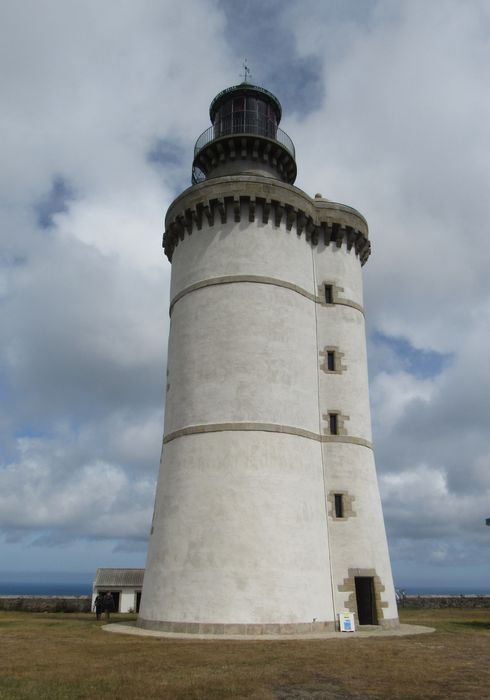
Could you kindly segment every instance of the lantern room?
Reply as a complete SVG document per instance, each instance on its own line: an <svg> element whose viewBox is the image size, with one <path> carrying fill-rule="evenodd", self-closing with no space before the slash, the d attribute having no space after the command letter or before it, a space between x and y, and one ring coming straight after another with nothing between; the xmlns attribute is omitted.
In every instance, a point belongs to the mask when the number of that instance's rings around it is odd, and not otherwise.
<svg viewBox="0 0 490 700"><path fill-rule="evenodd" d="M202 133L195 144L192 182L196 184L212 177L227 175L261 175L278 178L292 185L296 177L295 149L292 141L286 133L279 128L282 112L279 100L266 89L244 82L220 92L213 100L210 106L210 117L212 126Z"/></svg>

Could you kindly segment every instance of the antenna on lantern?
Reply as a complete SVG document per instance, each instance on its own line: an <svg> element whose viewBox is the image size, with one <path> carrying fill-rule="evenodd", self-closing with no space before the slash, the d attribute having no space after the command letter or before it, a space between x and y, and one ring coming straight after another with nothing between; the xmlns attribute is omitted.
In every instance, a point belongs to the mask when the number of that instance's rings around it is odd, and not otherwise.
<svg viewBox="0 0 490 700"><path fill-rule="evenodd" d="M239 77L243 77L244 78L243 82L248 84L250 77L251 79L252 75L250 69L247 64L247 59L245 58L243 65L243 73L239 74Z"/></svg>

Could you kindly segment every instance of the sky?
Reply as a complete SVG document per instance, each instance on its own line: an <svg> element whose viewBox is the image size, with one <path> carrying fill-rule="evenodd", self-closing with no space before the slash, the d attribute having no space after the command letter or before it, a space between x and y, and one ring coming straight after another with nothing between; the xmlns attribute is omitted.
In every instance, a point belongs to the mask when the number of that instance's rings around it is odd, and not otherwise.
<svg viewBox="0 0 490 700"><path fill-rule="evenodd" d="M358 208L369 220L372 255L363 269L375 454L396 587L490 589L490 529L484 525L490 514L490 277L489 273L490 169L490 4L485 0L221 0L84 0L4 0L0 7L0 179L0 579L20 573L34 577L46 572L93 574L98 566L144 567L162 441L170 266L160 247L165 213L173 198L189 185L194 141L209 126L208 105L221 89L240 82L246 57L253 81L276 94L283 106L282 126L295 142L298 168L297 187Z"/></svg>

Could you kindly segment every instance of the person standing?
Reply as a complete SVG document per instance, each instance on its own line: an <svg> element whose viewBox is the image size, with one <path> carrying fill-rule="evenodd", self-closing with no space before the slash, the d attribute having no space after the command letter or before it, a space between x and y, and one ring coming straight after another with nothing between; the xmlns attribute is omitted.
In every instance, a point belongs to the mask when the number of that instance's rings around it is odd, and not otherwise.
<svg viewBox="0 0 490 700"><path fill-rule="evenodd" d="M107 621L110 621L110 614L115 611L115 606L114 599L111 592L109 591L104 594L103 600L103 609L106 615Z"/></svg>
<svg viewBox="0 0 490 700"><path fill-rule="evenodd" d="M94 609L96 613L96 620L100 620L101 615L103 610L103 596L99 593L98 593L95 599L94 604Z"/></svg>

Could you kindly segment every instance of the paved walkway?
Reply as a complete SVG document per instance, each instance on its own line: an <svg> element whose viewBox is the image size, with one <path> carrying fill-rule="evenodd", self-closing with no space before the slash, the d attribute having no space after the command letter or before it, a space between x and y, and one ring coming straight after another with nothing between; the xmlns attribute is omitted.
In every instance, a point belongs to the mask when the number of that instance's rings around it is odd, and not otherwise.
<svg viewBox="0 0 490 700"><path fill-rule="evenodd" d="M112 623L101 627L105 632L171 639L202 640L214 640L263 641L278 640L282 641L295 640L355 639L360 639L370 637L394 637L432 633L436 629L429 627L416 625L402 624L396 629L384 630L377 626L367 626L361 631L345 633L337 632L328 632L312 634L262 635L230 635L210 634L204 635L184 633L175 633L144 629L136 627L136 623Z"/></svg>

